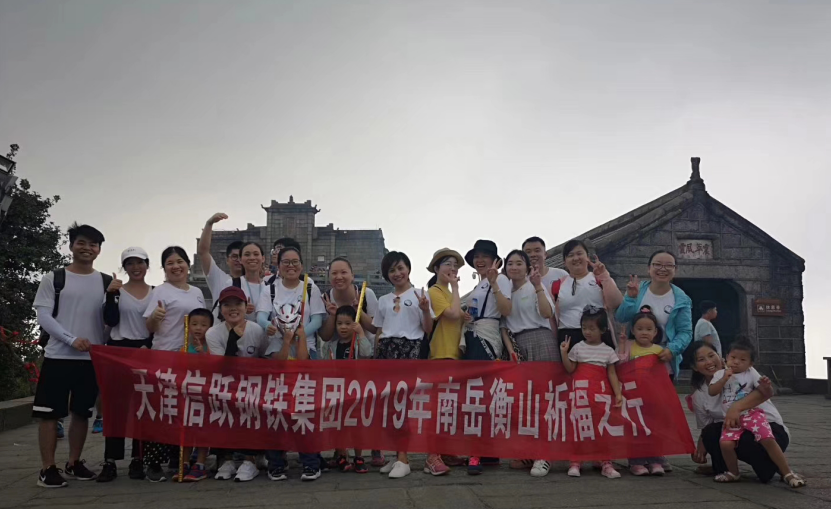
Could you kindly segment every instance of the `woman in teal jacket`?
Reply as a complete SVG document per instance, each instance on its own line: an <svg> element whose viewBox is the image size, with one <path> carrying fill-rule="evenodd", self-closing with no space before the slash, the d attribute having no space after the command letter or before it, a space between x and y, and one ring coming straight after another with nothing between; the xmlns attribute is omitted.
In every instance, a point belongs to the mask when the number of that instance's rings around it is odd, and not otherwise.
<svg viewBox="0 0 831 509"><path fill-rule="evenodd" d="M663 250L652 253L648 264L650 281L639 282L636 275L631 276L623 302L617 310L615 317L618 322L631 326L630 322L643 306L649 306L664 332L662 344L665 348L660 357L671 369L671 376L676 377L679 371L683 353L692 340L693 332L691 313L691 299L678 287L672 284L676 269L676 259L670 252Z"/></svg>

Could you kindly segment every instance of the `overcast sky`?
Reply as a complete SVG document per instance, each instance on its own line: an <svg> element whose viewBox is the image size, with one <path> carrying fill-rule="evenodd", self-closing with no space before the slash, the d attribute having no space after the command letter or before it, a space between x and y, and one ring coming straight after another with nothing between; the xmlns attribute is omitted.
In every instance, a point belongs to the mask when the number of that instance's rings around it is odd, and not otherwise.
<svg viewBox="0 0 831 509"><path fill-rule="evenodd" d="M383 228L387 248L406 251L414 261L414 284L426 282L425 266L434 250L447 245L464 253L477 238L494 238L504 253L530 235L541 235L554 246L686 183L690 156L700 156L707 191L807 260L804 276L808 374L824 378L823 357L831 352L820 321L829 308L829 192L831 188L831 1L674 1L489 2L299 1L0 1L0 144L20 143L19 173L44 195L61 194L52 218L63 227L75 220L100 227L107 239L97 268L113 272L122 248L140 244L152 254L154 283L162 280L156 259L164 247L179 243L192 253L203 222L215 211L228 213L227 230L266 222L261 203L310 199L319 206L318 225L332 222L342 229Z"/></svg>

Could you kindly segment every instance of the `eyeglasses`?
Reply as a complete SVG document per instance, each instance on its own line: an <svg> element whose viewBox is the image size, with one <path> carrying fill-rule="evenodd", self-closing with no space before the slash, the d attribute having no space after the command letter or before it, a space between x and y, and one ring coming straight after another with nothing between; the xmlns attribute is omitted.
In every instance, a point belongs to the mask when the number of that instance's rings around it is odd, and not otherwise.
<svg viewBox="0 0 831 509"><path fill-rule="evenodd" d="M301 265L301 261L299 259L297 260L283 260L279 263L283 266L290 267L288 266L298 267Z"/></svg>
<svg viewBox="0 0 831 509"><path fill-rule="evenodd" d="M652 263L651 265L653 269L659 270L664 269L669 270L673 270L677 267L676 266L675 264L670 264Z"/></svg>
<svg viewBox="0 0 831 509"><path fill-rule="evenodd" d="M447 261L445 262L440 264L440 266L445 267L449 267L453 269L458 269L458 265L456 262L452 261Z"/></svg>

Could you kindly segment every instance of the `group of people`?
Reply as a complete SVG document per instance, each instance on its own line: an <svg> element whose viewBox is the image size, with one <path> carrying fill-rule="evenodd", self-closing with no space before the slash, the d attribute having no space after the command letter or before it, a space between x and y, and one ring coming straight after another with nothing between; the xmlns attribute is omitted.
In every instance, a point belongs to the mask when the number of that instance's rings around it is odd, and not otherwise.
<svg viewBox="0 0 831 509"><path fill-rule="evenodd" d="M187 352L195 354L269 358L283 361L314 359L462 359L560 363L571 373L583 362L605 368L619 405L621 397L615 366L641 356L656 355L666 366L668 376L675 377L693 336L690 298L673 283L677 259L668 251L656 251L648 261L649 282L632 275L623 294L604 265L580 239L566 243L562 253L566 271L545 266L545 241L534 236L502 258L491 240L478 240L465 256L448 248L437 250L426 268L434 275L425 289L410 282L411 262L406 254L392 250L383 257L381 271L394 290L380 298L368 287L362 300L349 259L337 257L329 265L330 290L324 293L305 274L300 244L290 238L276 240L268 256L257 242L233 242L226 249L227 274L211 256L212 228L228 216L219 212L206 221L197 249L214 305L208 310L201 290L188 284L191 262L183 247L171 246L160 254L165 282L154 288L144 281L151 262L145 250L131 246L120 255L126 281L98 273L93 267L105 237L94 227L73 225L69 231L72 264L43 276L34 304L45 339L44 359L32 413L40 419L39 438L43 467L38 478L39 487L67 486L63 473L78 480L113 481L117 476L116 462L125 458L125 438L107 437L101 472L90 472L81 456L98 391L88 349L93 345L178 351L185 346L185 315L188 319ZM753 349L747 342L733 342L725 369L712 334L702 328L703 340L694 344L695 395L690 400L702 430L694 460L704 464L712 456L712 472L718 482L738 481L737 457L751 464L765 483L778 471L793 487L805 482L790 470L783 454L788 442L787 429L770 401L770 382L753 370ZM217 457L216 479L253 480L259 473L258 462L264 463L269 480L287 479L286 451L237 451L196 449L184 480L196 482L207 477L206 460L209 453ZM358 449L350 459L346 448L337 450L332 461L325 461L319 451L298 451L303 468L301 480L314 481L327 468L364 473L373 465L393 479L411 474L408 451L400 451L388 462L379 451L372 451L369 466ZM165 465L179 457L178 446L134 441L128 475L133 479L166 480ZM499 464L499 458L442 456L441 451L430 452L423 470L432 475L448 474L451 466L465 466L469 475L481 474L484 466ZM633 475L662 475L671 469L665 458L629 458L629 469ZM62 471L56 465L57 421L70 414L69 458ZM458 271L466 262L481 279L463 304L460 293ZM543 458L512 460L511 468L530 469L531 476L547 476L552 464ZM300 308L299 325L281 328L274 310ZM621 477L610 459L601 463L601 473L608 478ZM568 476L581 476L581 463L569 463Z"/></svg>

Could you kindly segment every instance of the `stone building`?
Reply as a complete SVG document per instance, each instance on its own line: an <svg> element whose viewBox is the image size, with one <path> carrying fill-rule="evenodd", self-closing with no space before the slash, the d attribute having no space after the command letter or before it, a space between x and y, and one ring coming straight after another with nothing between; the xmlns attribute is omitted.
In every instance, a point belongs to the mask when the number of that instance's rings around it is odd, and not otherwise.
<svg viewBox="0 0 831 509"><path fill-rule="evenodd" d="M793 387L794 381L806 378L802 275L805 269L804 260L743 217L708 194L699 171L699 158L692 158L692 176L684 186L575 238L588 239L590 247L606 265L623 292L630 274L636 274L643 279L648 278L648 259L655 250L665 249L676 255L678 266L674 283L685 291L693 301L693 326L700 317L699 303L704 300L716 301L719 313L715 323L724 348L740 333L747 335L758 351L757 368L779 385ZM563 267L562 244L547 251L547 266Z"/></svg>
<svg viewBox="0 0 831 509"><path fill-rule="evenodd" d="M270 260L271 247L276 240L285 237L292 237L300 243L304 263L304 268L323 292L330 287L328 279L328 266L332 259L341 256L346 257L352 264L357 285L366 280L378 296L388 293L393 289L381 276L381 261L386 251L382 230L337 230L332 223L325 226L315 226L315 216L320 210L308 200L303 203L296 203L292 196L287 203L280 203L273 200L270 205L261 207L266 211L266 226L248 224L245 230L227 231L217 230L213 232L211 251L215 261L224 271L228 272L225 256L225 249L233 241L254 241L262 245L266 252L266 261ZM211 296L208 290L199 257L195 256L192 284L202 288L206 298L210 302Z"/></svg>

